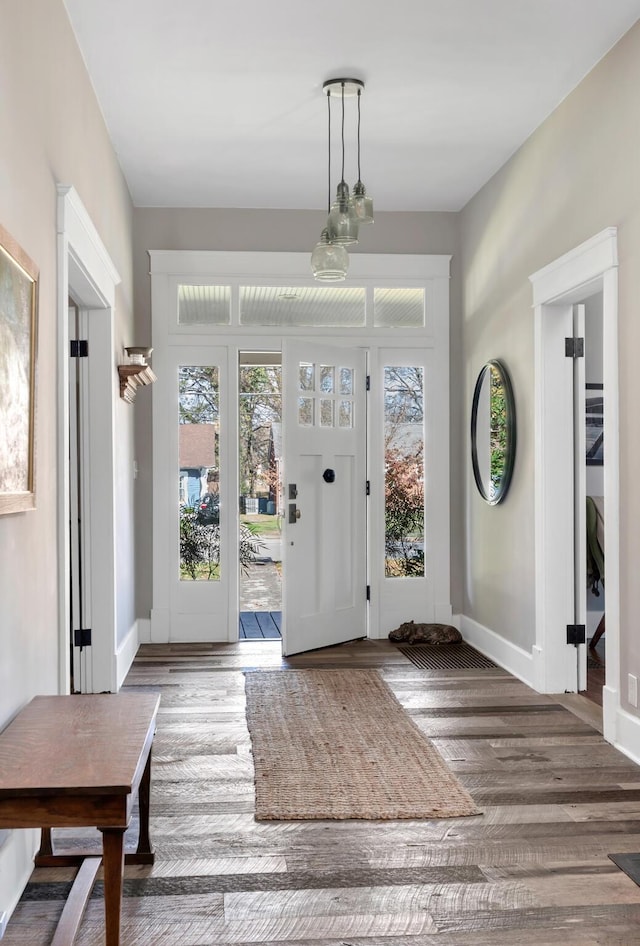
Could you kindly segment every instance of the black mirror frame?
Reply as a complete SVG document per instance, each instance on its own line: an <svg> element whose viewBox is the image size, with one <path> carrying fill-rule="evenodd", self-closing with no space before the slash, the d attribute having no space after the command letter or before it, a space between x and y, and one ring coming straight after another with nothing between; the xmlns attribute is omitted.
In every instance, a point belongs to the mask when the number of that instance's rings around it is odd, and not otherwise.
<svg viewBox="0 0 640 946"><path fill-rule="evenodd" d="M508 491L512 476L515 459L516 443L516 427L515 404L511 382L506 367L498 360L491 360L482 367L475 384L472 404L471 423L471 450L474 479L479 492L483 499L490 505L496 505L504 499ZM481 388L485 375L492 368L499 372L502 379L506 402L507 444L504 472L498 489L491 498L487 494L480 472L477 454L477 415Z"/></svg>

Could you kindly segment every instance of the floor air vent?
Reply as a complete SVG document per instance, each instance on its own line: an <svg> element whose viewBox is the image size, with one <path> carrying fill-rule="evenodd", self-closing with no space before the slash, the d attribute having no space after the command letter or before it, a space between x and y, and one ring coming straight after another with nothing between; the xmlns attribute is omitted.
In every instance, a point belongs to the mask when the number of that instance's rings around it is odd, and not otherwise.
<svg viewBox="0 0 640 946"><path fill-rule="evenodd" d="M400 652L419 668L432 670L445 669L473 669L498 668L494 662L466 643L459 644L431 645L411 645L399 647Z"/></svg>

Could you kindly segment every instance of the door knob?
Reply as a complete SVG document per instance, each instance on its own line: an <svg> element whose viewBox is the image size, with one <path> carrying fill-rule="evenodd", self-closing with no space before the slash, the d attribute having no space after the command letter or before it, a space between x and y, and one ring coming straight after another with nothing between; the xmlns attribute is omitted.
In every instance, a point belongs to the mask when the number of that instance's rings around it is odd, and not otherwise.
<svg viewBox="0 0 640 946"><path fill-rule="evenodd" d="M326 468L323 473L323 478L325 482L329 483L333 483L335 480L335 471L330 468Z"/></svg>
<svg viewBox="0 0 640 946"><path fill-rule="evenodd" d="M297 520L301 519L301 511L297 507L295 503L290 503L289 506L288 524L295 524Z"/></svg>

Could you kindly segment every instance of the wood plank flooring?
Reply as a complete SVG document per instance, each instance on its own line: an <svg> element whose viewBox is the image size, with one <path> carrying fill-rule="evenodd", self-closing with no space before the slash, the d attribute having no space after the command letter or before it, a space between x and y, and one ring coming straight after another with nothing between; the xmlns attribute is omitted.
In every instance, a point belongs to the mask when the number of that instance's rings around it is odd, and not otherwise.
<svg viewBox="0 0 640 946"><path fill-rule="evenodd" d="M608 853L640 852L640 769L610 746L589 723L590 711L577 715L549 696L540 696L500 669L426 671L416 668L388 642L361 642L282 661L279 643L249 641L235 645L143 645L126 680L127 687L161 692L162 698L153 761L151 825L157 864L126 868L122 942L128 946L234 946L238 944L341 946L633 946L640 943L640 889L607 858ZM429 736L485 813L473 818L406 822L255 822L253 815L253 772L244 712L243 669L281 667L376 667L419 726ZM49 942L71 882L71 870L36 870L7 928L2 946L39 946ZM103 901L93 896L77 939L80 946L103 944ZM80 844L80 832L65 832L66 844Z"/></svg>

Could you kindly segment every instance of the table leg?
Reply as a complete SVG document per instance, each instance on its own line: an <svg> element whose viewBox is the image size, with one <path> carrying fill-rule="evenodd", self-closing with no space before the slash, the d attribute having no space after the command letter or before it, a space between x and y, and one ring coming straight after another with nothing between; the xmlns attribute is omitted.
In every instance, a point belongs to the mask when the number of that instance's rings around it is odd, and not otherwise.
<svg viewBox="0 0 640 946"><path fill-rule="evenodd" d="M141 782L138 790L139 812L139 836L136 854L152 854L149 830L150 800L151 776L151 750L150 750ZM153 864L153 857L149 860Z"/></svg>
<svg viewBox="0 0 640 946"><path fill-rule="evenodd" d="M53 850L52 833L50 828L41 828L41 838L40 847L35 858L36 866L38 866L38 858L45 857L53 856L54 852Z"/></svg>
<svg viewBox="0 0 640 946"><path fill-rule="evenodd" d="M103 856L106 946L120 946L120 933L124 864L124 829L101 828L103 839Z"/></svg>

